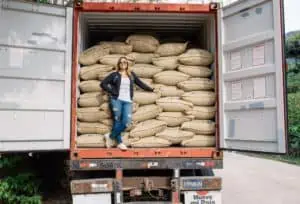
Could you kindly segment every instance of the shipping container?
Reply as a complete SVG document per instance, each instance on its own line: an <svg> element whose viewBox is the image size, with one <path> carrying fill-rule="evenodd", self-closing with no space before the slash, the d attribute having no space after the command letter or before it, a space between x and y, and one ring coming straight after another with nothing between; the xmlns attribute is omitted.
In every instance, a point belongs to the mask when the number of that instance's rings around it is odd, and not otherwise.
<svg viewBox="0 0 300 204"><path fill-rule="evenodd" d="M11 0L0 0L0 24L1 28L0 39L0 82L1 86L0 103L0 118L3 125L0 140L0 152L16 152L20 151L31 152L64 150L70 152L70 170L77 175L72 182L73 203L83 203L88 199L90 203L124 203L130 198L140 197L145 192L155 192L155 198L165 198L165 203L196 203L203 201L214 203L221 203L220 197L221 179L213 175L212 169L223 167L223 149L275 153L287 153L287 127L286 110L283 5L282 0L256 0L248 1L240 0L223 7L218 3L141 3L74 1L73 7L66 7ZM102 40L110 40L112 36L125 35L148 31L163 36L175 35L183 37L214 54L213 77L216 83L217 100L216 129L217 146L209 148L170 147L166 148L130 148L126 153L117 149L93 148L80 148L76 146L77 128L76 110L79 93L78 86L78 74L80 67L78 60L79 53Z"/></svg>

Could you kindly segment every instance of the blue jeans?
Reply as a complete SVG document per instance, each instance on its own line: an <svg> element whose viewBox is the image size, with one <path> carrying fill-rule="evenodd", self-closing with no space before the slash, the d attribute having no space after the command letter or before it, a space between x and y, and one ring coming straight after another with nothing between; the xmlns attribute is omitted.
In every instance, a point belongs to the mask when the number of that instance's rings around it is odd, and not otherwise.
<svg viewBox="0 0 300 204"><path fill-rule="evenodd" d="M132 103L123 101L116 99L111 98L110 103L113 116L113 124L112 131L110 135L110 138L116 140L118 144L122 143L122 139L121 134L131 123L132 115Z"/></svg>

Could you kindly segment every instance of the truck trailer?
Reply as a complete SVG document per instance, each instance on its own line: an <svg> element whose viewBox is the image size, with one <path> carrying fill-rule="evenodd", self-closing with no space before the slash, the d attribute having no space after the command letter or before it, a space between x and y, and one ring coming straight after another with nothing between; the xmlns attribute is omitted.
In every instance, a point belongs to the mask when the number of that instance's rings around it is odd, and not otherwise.
<svg viewBox="0 0 300 204"><path fill-rule="evenodd" d="M287 152L287 122L284 37L283 0L239 0L223 7L219 2L204 3L200 2L140 1L129 2L75 0L70 7L15 0L0 0L0 59L1 63L0 76L1 91L0 98L0 117L3 125L0 140L0 153L21 152L44 152L65 151L69 152L69 170L72 175L70 182L73 204L86 203L92 204L154 203L190 204L194 203L221 204L222 178L214 176L213 169L223 169L223 150L261 152L283 154ZM100 41L119 35L125 35L146 30L162 35L175 34L198 42L198 46L214 54L214 62L211 66L213 73L212 79L216 82L216 146L210 147L129 148L126 152L115 148L98 148L78 147L76 143L77 133L77 120L76 113L79 94L78 85L78 75L80 68L78 57L81 52Z"/></svg>

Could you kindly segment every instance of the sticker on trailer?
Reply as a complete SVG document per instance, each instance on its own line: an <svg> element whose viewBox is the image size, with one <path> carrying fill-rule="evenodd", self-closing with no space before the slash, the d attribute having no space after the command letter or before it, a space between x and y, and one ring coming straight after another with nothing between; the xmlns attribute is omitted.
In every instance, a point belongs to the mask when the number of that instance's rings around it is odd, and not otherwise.
<svg viewBox="0 0 300 204"><path fill-rule="evenodd" d="M108 184L100 184L92 183L91 186L91 190L92 192L96 192L107 191L108 189Z"/></svg>
<svg viewBox="0 0 300 204"><path fill-rule="evenodd" d="M187 180L183 180L183 184L182 184L184 189L185 189L195 190L193 189L198 190L202 188L203 188L203 184L202 180L198 179L189 179Z"/></svg>
<svg viewBox="0 0 300 204"><path fill-rule="evenodd" d="M221 198L221 192L219 191L186 191L188 192L184 192L184 196L185 204L220 204L222 203Z"/></svg>

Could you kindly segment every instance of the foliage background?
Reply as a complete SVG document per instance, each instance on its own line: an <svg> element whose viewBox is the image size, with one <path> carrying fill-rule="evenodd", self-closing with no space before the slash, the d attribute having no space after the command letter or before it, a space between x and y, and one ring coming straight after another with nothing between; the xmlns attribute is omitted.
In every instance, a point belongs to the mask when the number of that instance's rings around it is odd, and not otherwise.
<svg viewBox="0 0 300 204"><path fill-rule="evenodd" d="M300 45L300 31L294 31L286 34L286 46L285 44L287 62L288 64L287 80L288 102L288 120L289 140L290 154L300 157Z"/></svg>

